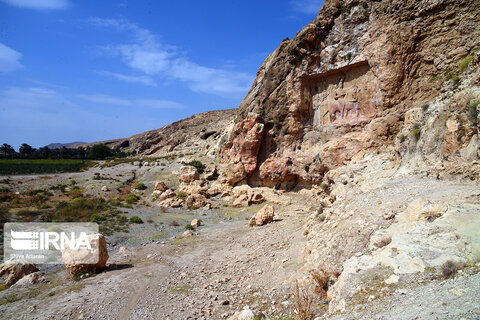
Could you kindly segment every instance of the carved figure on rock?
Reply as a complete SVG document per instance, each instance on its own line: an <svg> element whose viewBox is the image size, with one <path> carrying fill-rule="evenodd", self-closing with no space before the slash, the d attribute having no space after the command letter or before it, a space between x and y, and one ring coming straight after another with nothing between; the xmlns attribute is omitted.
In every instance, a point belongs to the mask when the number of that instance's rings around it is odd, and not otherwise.
<svg viewBox="0 0 480 320"><path fill-rule="evenodd" d="M348 91L345 97L345 101L344 108L342 116L343 119L347 119L349 115L354 115L355 119L358 119L359 115L358 104L357 95L359 90L356 86L353 90Z"/></svg>

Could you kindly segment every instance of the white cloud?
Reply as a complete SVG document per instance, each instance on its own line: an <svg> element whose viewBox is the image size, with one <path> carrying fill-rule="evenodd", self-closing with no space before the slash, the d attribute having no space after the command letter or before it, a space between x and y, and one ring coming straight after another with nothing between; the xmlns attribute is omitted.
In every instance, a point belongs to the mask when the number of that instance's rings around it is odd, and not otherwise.
<svg viewBox="0 0 480 320"><path fill-rule="evenodd" d="M13 6L21 7L30 9L43 10L55 10L68 8L69 4L68 0L0 0L0 1Z"/></svg>
<svg viewBox="0 0 480 320"><path fill-rule="evenodd" d="M154 80L150 77L146 76L133 76L116 73L107 71L103 71L102 70L98 71L94 71L97 73L104 76L112 77L119 80L130 83L140 83L149 86L156 86L156 84Z"/></svg>
<svg viewBox="0 0 480 320"><path fill-rule="evenodd" d="M306 14L313 14L317 15L322 7L324 3L324 0L290 0L290 4L295 11Z"/></svg>
<svg viewBox="0 0 480 320"><path fill-rule="evenodd" d="M199 65L183 55L179 48L166 44L161 43L156 35L153 34L148 30L138 27L137 25L124 20L106 19L95 18L91 20L95 26L113 28L131 35L131 43L113 45L103 48L112 54L120 56L123 62L131 68L142 72L150 76L155 75L181 81L187 83L191 89L198 92L215 94L223 96L239 95L243 95L247 93L253 81L254 76L248 73L208 67Z"/></svg>
<svg viewBox="0 0 480 320"><path fill-rule="evenodd" d="M88 101L96 103L104 104L108 104L129 107L142 107L160 109L180 109L184 107L182 104L173 101L156 99L124 99L102 94L95 94L91 95L77 94L75 96Z"/></svg>
<svg viewBox="0 0 480 320"><path fill-rule="evenodd" d="M23 67L22 65L19 61L22 56L22 54L0 43L0 73L5 73L10 72Z"/></svg>

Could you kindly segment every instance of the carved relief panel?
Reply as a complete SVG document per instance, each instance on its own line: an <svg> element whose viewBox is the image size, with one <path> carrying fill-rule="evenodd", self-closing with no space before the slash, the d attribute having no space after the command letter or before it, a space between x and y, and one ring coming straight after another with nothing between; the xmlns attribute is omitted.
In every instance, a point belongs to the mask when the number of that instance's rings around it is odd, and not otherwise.
<svg viewBox="0 0 480 320"><path fill-rule="evenodd" d="M353 124L373 118L376 112L376 103L379 99L373 73L365 60L365 62L361 62L321 74L311 75L304 78L303 93L305 101L309 103L313 114L313 126L316 127L321 125L334 124Z"/></svg>

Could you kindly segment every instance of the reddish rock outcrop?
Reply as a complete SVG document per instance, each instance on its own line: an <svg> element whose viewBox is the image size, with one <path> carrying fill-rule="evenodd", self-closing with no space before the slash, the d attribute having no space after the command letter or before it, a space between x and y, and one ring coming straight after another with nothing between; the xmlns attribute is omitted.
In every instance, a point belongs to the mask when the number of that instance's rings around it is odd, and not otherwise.
<svg viewBox="0 0 480 320"><path fill-rule="evenodd" d="M251 113L246 116L246 118L235 126L234 133L235 138L231 141L222 154L223 160L231 164L228 169L227 177L230 184L234 184L244 179L256 169L257 165L257 156L261 144L264 131L264 125L260 122L261 118L258 114Z"/></svg>
<svg viewBox="0 0 480 320"><path fill-rule="evenodd" d="M223 179L232 185L245 180L251 185L279 186L289 188L299 183L318 183L326 170L336 168L361 157L370 150L375 151L395 143L399 132L415 130L404 126L404 122L413 121L418 114L409 119L408 112L416 108L422 118L418 125L416 120L412 125L446 127L447 131L435 130L442 138L436 141L436 160L443 161L443 156L461 153L478 160L478 153L474 152L478 139L477 120L467 118L478 114L478 110L467 110L476 96L469 94L447 101L449 92L466 90L468 86L477 88L480 83L478 73L479 59L475 49L480 41L479 16L480 6L473 0L446 1L352 1L327 0L316 19L300 31L294 39L286 39L266 60L258 72L251 89L240 106L234 130L227 142L223 145L222 160L227 166L222 175ZM417 147L418 133L414 131L415 140L407 141L408 146L399 147L399 156L417 153L427 154ZM437 104L442 101L442 114L428 111L428 104Z"/></svg>

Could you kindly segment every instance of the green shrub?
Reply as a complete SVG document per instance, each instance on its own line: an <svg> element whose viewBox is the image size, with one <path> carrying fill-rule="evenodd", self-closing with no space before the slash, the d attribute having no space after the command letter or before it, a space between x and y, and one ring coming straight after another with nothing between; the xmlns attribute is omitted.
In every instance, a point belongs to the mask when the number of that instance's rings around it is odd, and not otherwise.
<svg viewBox="0 0 480 320"><path fill-rule="evenodd" d="M133 223L141 224L144 223L142 219L140 217L136 216L132 216L131 218L130 216L130 222Z"/></svg>
<svg viewBox="0 0 480 320"><path fill-rule="evenodd" d="M185 230L192 230L192 231L196 229L190 224L188 224L184 226Z"/></svg>
<svg viewBox="0 0 480 320"><path fill-rule="evenodd" d="M106 217L102 215L97 214L93 214L90 218L90 222L97 223L101 222L106 220Z"/></svg>
<svg viewBox="0 0 480 320"><path fill-rule="evenodd" d="M473 56L471 55L469 55L463 58L462 58L458 64L458 68L460 72L462 72L466 70L471 62L473 61Z"/></svg>
<svg viewBox="0 0 480 320"><path fill-rule="evenodd" d="M429 106L429 104L423 104L421 107L424 112L428 110Z"/></svg>
<svg viewBox="0 0 480 320"><path fill-rule="evenodd" d="M187 166L194 166L201 175L204 171L206 167L203 163L197 160L194 160L192 161L184 164Z"/></svg>
<svg viewBox="0 0 480 320"><path fill-rule="evenodd" d="M136 194L130 193L130 195L129 193L125 199L125 202L129 204L132 204L137 202L140 198Z"/></svg>
<svg viewBox="0 0 480 320"><path fill-rule="evenodd" d="M478 107L480 104L480 100L473 100L475 101L470 101L468 116L471 121L475 122L477 121L478 113Z"/></svg>
<svg viewBox="0 0 480 320"><path fill-rule="evenodd" d="M147 186L142 182L138 182L134 187L134 189L139 190L143 190L147 189Z"/></svg>
<svg viewBox="0 0 480 320"><path fill-rule="evenodd" d="M414 129L409 133L417 140L419 139L421 134L421 130L419 129Z"/></svg>
<svg viewBox="0 0 480 320"><path fill-rule="evenodd" d="M70 202L62 201L58 204L56 209L44 212L42 216L42 221L47 222L86 222L90 221L91 217L96 214L98 215L102 212L108 209L108 204L101 198L78 197Z"/></svg>
<svg viewBox="0 0 480 320"><path fill-rule="evenodd" d="M48 296L54 296L55 295L55 291L53 291L49 293Z"/></svg>
<svg viewBox="0 0 480 320"><path fill-rule="evenodd" d="M405 134L401 133L398 135L398 137L400 141L400 142L404 142L406 138Z"/></svg>
<svg viewBox="0 0 480 320"><path fill-rule="evenodd" d="M121 216L117 216L119 217L117 218L120 223L126 223L128 221L128 217L127 217L123 215L119 215Z"/></svg>
<svg viewBox="0 0 480 320"><path fill-rule="evenodd" d="M179 199L185 200L188 196L189 195L185 192L181 191L176 194L176 198Z"/></svg>
<svg viewBox="0 0 480 320"><path fill-rule="evenodd" d="M121 203L121 201L117 199L112 199L111 201L110 199L110 204L113 206L119 206Z"/></svg>
<svg viewBox="0 0 480 320"><path fill-rule="evenodd" d="M327 190L328 188L328 184L324 183L323 182L320 186L323 191Z"/></svg>

